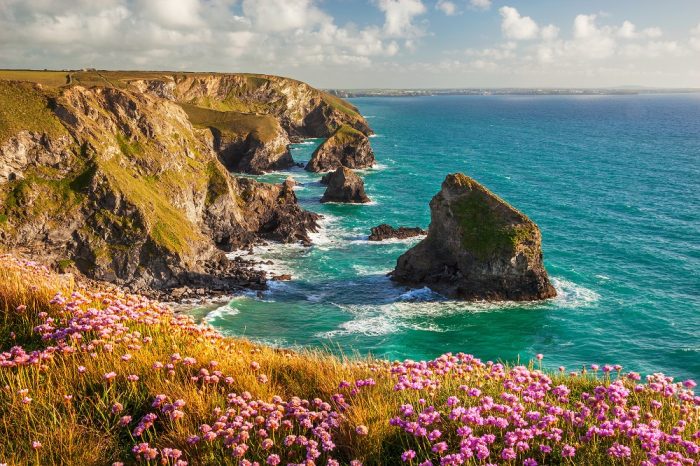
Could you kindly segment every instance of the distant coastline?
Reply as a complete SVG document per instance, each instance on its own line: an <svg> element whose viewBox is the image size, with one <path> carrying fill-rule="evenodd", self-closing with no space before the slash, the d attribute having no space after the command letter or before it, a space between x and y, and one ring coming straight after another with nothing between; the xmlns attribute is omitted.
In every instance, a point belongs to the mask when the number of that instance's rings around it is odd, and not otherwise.
<svg viewBox="0 0 700 466"><path fill-rule="evenodd" d="M341 98L368 97L410 97L452 95L564 95L629 95L652 94L677 94L700 93L700 88L671 88L622 87L618 88L437 88L433 89L429 88L419 89L420 88L390 89L377 88L369 89L325 89L326 92Z"/></svg>

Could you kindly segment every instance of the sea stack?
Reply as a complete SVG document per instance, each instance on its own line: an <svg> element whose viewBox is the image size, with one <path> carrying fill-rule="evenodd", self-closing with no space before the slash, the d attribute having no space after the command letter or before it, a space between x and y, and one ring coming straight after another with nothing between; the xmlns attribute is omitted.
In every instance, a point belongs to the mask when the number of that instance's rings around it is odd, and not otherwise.
<svg viewBox="0 0 700 466"><path fill-rule="evenodd" d="M368 137L363 133L344 123L330 137L319 146L313 154L305 169L314 172L322 172L334 170L341 166L355 169L366 168L373 166L375 159Z"/></svg>
<svg viewBox="0 0 700 466"><path fill-rule="evenodd" d="M327 202L355 203L367 203L371 201L365 193L363 180L350 169L341 166L335 171L323 177L324 184L328 186L321 200L322 203Z"/></svg>
<svg viewBox="0 0 700 466"><path fill-rule="evenodd" d="M427 237L400 257L391 277L396 281L411 286L427 286L437 292L453 298L466 300L515 301L529 301L547 299L555 296L556 292L549 280L543 262L540 231L537 225L526 216L468 176L458 173L448 175L442 185L442 189L430 201L431 219Z"/></svg>

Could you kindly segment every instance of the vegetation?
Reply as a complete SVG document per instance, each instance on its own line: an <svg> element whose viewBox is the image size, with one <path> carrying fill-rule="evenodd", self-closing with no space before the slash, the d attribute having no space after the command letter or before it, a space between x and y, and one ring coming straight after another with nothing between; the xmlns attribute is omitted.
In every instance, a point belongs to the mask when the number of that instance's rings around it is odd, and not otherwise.
<svg viewBox="0 0 700 466"><path fill-rule="evenodd" d="M346 124L343 124L335 131L327 141L328 144L337 145L343 145L347 144L354 143L359 139L362 139L366 137L363 133Z"/></svg>
<svg viewBox="0 0 700 466"><path fill-rule="evenodd" d="M589 366L589 372L542 372L542 354L528 366L510 366L482 361L465 354L446 354L432 361L395 363L370 359L340 359L321 352L279 350L224 336L145 298L110 289L85 289L65 275L59 276L34 263L2 255L0 265L0 388L0 460L12 464L104 464L141 461L150 464L299 464L501 464L533 466L539 464L695 464L700 458L699 398L694 395L695 382L676 383L661 374L650 375L643 384L638 373L623 373L621 366Z"/></svg>
<svg viewBox="0 0 700 466"><path fill-rule="evenodd" d="M514 251L517 246L526 241L533 241L537 236L537 226L523 214L496 196L474 180L462 174L455 174L448 177L448 182L470 189L464 195L455 201L452 210L460 227L462 243L465 248L473 253L480 259L485 259L501 251ZM493 201L493 197L504 204L497 204Z"/></svg>
<svg viewBox="0 0 700 466"><path fill-rule="evenodd" d="M162 184L158 179L141 177L134 171L124 167L120 163L119 156L111 159L98 161L98 165L111 181L111 186L120 192L132 203L136 206L144 217L153 239L157 244L172 252L187 255L192 252L192 245L201 240L201 235L193 224L177 209L167 197L167 183Z"/></svg>
<svg viewBox="0 0 700 466"><path fill-rule="evenodd" d="M0 144L4 143L10 137L23 130L40 133L44 133L50 136L58 136L67 134L66 130L48 107L49 103L45 95L32 84L23 82L0 81Z"/></svg>
<svg viewBox="0 0 700 466"><path fill-rule="evenodd" d="M278 121L273 115L261 115L235 112L233 111L219 111L188 104L180 104L186 112L192 124L200 127L215 128L224 133L238 136L244 139L249 135L253 134L255 138L263 142L268 142L273 140L278 136L281 131Z"/></svg>

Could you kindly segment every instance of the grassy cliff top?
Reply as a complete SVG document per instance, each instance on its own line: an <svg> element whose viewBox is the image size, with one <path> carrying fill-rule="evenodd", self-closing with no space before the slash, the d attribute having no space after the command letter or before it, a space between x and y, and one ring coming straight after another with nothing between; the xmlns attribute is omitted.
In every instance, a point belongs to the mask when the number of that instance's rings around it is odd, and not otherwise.
<svg viewBox="0 0 700 466"><path fill-rule="evenodd" d="M353 143L357 141L362 139L366 139L366 137L363 133L348 125L343 124L335 131L327 141L329 144L340 145L344 145L349 143Z"/></svg>
<svg viewBox="0 0 700 466"><path fill-rule="evenodd" d="M245 137L249 134L253 133L260 140L264 142L270 141L277 137L280 131L280 127L276 118L270 115L265 115L249 114L230 111L219 111L188 104L181 104L193 125L201 127L209 127L218 129L223 133L228 133Z"/></svg>
<svg viewBox="0 0 700 466"><path fill-rule="evenodd" d="M66 130L48 107L49 102L45 94L33 84L24 82L4 81L0 80L0 145L10 137L23 130L46 134L50 136L56 136L67 134Z"/></svg>
<svg viewBox="0 0 700 466"><path fill-rule="evenodd" d="M392 362L368 358L340 359L323 352L272 348L235 338L227 338L158 303L113 289L88 288L76 284L70 275L56 275L38 264L0 255L0 395L0 461L16 464L109 464L113 462L162 464L249 464L238 459L272 465L304 462L309 454L316 464L439 464L447 455L459 464L548 465L581 464L609 465L669 463L692 464L700 459L698 404L693 381L679 383L658 373L641 382L639 373L623 371L620 365L556 371L544 370L541 354L526 365L514 366L482 361L466 353L446 354L430 361Z"/></svg>
<svg viewBox="0 0 700 466"><path fill-rule="evenodd" d="M128 71L82 70L54 71L45 70L0 70L0 80L19 80L37 83L54 88L73 85L94 86L104 86L122 88L129 88L129 81L146 80L176 81L188 78L233 76L242 78L244 86L236 92L253 92L271 84L300 86L306 83L290 78L265 74L243 73L186 72L156 71ZM233 94L222 101L196 102L189 102L218 110L228 110L245 112L256 111L255 105L250 102L241 101ZM353 118L361 118L359 111L350 103L340 98L320 90L316 90L323 101L331 107ZM265 110L259 107L257 111Z"/></svg>

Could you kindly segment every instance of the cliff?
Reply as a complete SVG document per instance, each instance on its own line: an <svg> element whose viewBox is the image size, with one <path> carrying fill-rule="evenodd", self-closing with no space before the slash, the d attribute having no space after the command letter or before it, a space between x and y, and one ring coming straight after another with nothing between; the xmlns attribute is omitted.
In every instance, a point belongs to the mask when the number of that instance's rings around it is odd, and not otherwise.
<svg viewBox="0 0 700 466"><path fill-rule="evenodd" d="M367 135L359 131L348 125L342 125L325 141L315 150L305 169L309 171L318 172L322 172L334 170L342 166L354 169L367 168L372 167L375 161L375 157Z"/></svg>
<svg viewBox="0 0 700 466"><path fill-rule="evenodd" d="M430 202L431 220L427 237L400 257L392 276L394 280L413 286L427 286L450 297L469 300L508 300L521 301L545 299L555 296L556 292L550 283L543 262L540 230L534 222L474 180L462 174L452 174L447 176L440 191Z"/></svg>
<svg viewBox="0 0 700 466"><path fill-rule="evenodd" d="M290 186L265 184L233 177L223 163L234 163L222 155L214 132L194 126L183 106L154 92L139 92L134 86L93 83L84 87L76 78L71 85L55 88L32 83L0 81L0 238L5 248L22 249L31 255L66 265L73 264L87 276L139 288L168 288L189 284L227 290L237 286L260 285L265 281L261 273L229 263L221 251L244 246L262 238L285 242L296 241L308 242L308 231L315 229L317 215L301 210ZM252 123L228 119L221 124L227 137L247 140L270 137L274 147L284 146L288 139L275 116L249 116ZM254 167L261 157L251 155L247 164Z"/></svg>

